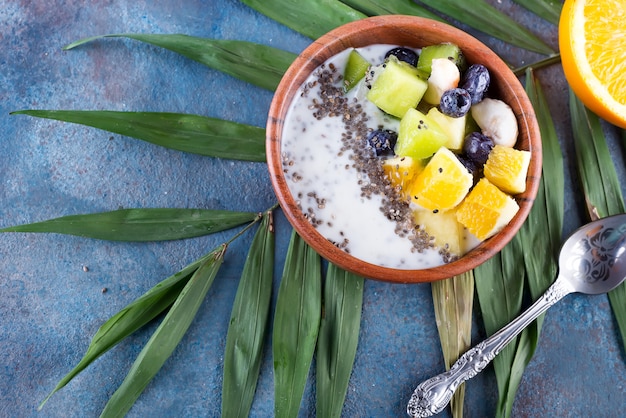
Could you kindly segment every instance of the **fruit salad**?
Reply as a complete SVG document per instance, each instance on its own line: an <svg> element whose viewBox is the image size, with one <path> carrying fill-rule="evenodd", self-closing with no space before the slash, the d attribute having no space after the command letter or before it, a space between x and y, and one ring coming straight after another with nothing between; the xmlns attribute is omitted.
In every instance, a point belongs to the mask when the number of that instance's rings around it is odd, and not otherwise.
<svg viewBox="0 0 626 418"><path fill-rule="evenodd" d="M291 103L283 130L282 154L284 171L291 192L303 213L322 235L338 247L367 262L400 269L417 269L433 267L456 260L482 241L494 235L510 222L519 209L513 196L525 190L530 153L515 148L518 132L517 120L510 107L489 92L490 76L488 69L479 63L467 64L458 46L447 43L417 49L387 45L377 45L345 51L333 57L318 68L301 87L301 94Z"/></svg>

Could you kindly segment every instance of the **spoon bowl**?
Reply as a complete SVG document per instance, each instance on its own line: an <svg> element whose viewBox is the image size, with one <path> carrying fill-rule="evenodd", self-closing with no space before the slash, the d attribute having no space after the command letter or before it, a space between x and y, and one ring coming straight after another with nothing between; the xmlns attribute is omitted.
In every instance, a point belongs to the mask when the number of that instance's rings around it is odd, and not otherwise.
<svg viewBox="0 0 626 418"><path fill-rule="evenodd" d="M626 258L623 254L626 250L626 214L601 219L586 225L575 231L562 247L559 258L559 276L565 276L568 283L572 286L573 292L588 294L600 294L608 292L623 282L626 275Z"/></svg>
<svg viewBox="0 0 626 418"><path fill-rule="evenodd" d="M410 417L426 417L442 412L460 384L473 377L485 368L507 344L540 315L566 295L572 293L581 293L594 295L609 292L626 280L626 214L620 214L588 223L577 230L566 240L561 249L559 259L559 273L557 279L539 299L518 317L500 330L462 355L449 371L429 379L417 386L408 403L407 412Z"/></svg>

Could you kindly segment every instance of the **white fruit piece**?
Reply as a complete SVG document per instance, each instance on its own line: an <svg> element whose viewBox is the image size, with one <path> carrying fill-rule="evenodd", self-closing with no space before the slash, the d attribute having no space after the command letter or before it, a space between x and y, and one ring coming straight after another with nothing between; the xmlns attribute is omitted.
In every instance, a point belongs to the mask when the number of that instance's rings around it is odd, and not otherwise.
<svg viewBox="0 0 626 418"><path fill-rule="evenodd" d="M432 105L438 105L440 102L442 94L446 91L457 87L460 80L460 73L456 64L452 61L446 58L437 58L432 60L432 70L428 80L428 87L424 95L423 100Z"/></svg>
<svg viewBox="0 0 626 418"><path fill-rule="evenodd" d="M456 152L460 152L463 146L466 129L466 115L456 118L448 116L442 113L435 107L433 107L428 111L427 116L436 122L440 127L446 131L448 139L444 146L449 149Z"/></svg>
<svg viewBox="0 0 626 418"><path fill-rule="evenodd" d="M518 133L518 127L517 120L510 106L498 99L486 98L471 107L471 115L481 129L483 134L493 139L494 143L502 146L513 147L517 141Z"/></svg>

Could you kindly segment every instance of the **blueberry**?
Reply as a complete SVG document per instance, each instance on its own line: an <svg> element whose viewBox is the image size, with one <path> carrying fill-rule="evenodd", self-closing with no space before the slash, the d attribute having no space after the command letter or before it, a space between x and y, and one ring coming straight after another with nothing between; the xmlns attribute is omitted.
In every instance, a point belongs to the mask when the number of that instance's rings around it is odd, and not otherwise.
<svg viewBox="0 0 626 418"><path fill-rule="evenodd" d="M467 90L471 97L472 104L476 104L482 100L490 84L490 74L487 68L480 64L472 64L465 73L461 85L463 89Z"/></svg>
<svg viewBox="0 0 626 418"><path fill-rule="evenodd" d="M393 155L393 150L397 141L397 133L391 130L378 129L369 133L367 138L367 142L370 147L374 150L377 156L386 155Z"/></svg>
<svg viewBox="0 0 626 418"><path fill-rule="evenodd" d="M466 136L463 146L463 154L470 160L477 165L480 166L484 165L487 160L490 153L494 146L494 141L488 137L479 132L473 132Z"/></svg>
<svg viewBox="0 0 626 418"><path fill-rule="evenodd" d="M456 118L461 117L467 113L471 106L471 96L466 90L459 88L451 89L444 92L441 98L439 107L441 112L445 115Z"/></svg>
<svg viewBox="0 0 626 418"><path fill-rule="evenodd" d="M398 60L403 61L415 67L417 66L418 58L418 54L411 49L403 47L398 47L390 50L385 54L385 59L392 55L397 56Z"/></svg>

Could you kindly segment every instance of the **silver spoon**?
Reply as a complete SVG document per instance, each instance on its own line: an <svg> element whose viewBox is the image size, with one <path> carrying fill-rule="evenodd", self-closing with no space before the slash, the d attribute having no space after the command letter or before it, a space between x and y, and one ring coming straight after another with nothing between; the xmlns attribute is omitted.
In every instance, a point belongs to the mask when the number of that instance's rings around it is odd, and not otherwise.
<svg viewBox="0 0 626 418"><path fill-rule="evenodd" d="M442 412L460 384L476 375L485 368L502 349L527 326L550 307L568 294L577 292L587 294L602 294L614 289L626 279L626 213L601 219L590 223L577 230L567 239L562 247L559 258L559 273L557 279L537 301L518 317L500 330L462 355L456 363L446 372L429 379L417 386L408 403L407 412L410 417L426 417Z"/></svg>

